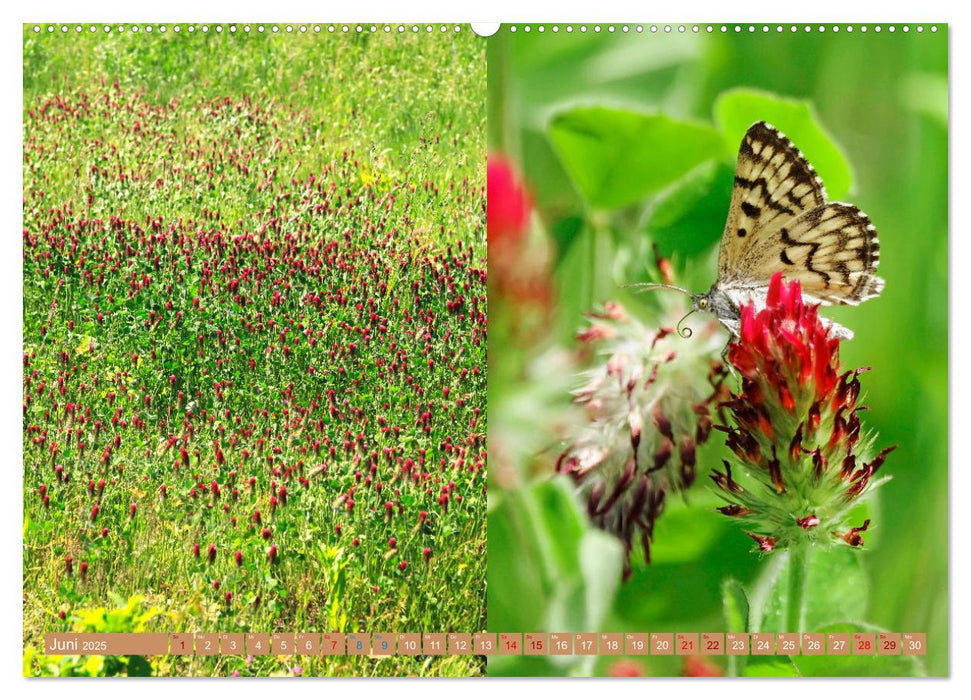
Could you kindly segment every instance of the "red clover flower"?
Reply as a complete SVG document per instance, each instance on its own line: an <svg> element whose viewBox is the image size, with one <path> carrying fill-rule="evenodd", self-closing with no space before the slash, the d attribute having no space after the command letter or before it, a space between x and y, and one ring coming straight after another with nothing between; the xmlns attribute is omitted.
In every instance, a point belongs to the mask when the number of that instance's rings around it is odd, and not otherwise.
<svg viewBox="0 0 971 700"><path fill-rule="evenodd" d="M625 579L631 575L630 556L635 537L640 535L645 561L650 562L650 545L655 523L662 513L668 491L683 492L696 480L697 449L708 440L713 423L712 410L727 396L724 385L725 370L718 358L725 339L715 321L685 336L675 329L685 311L679 298L676 306L663 310L659 327L643 324L620 305L608 302L601 313L590 314L594 322L578 334L578 339L605 359L585 375L587 384L575 392L575 402L585 407L587 421L557 461L557 472L571 474L585 498L590 521L619 537L625 546ZM658 265L664 273L663 258Z"/></svg>
<svg viewBox="0 0 971 700"><path fill-rule="evenodd" d="M727 503L719 512L740 519L761 551L767 552L803 544L830 545L839 541L853 547L861 546L870 521L851 528L846 521L852 506L886 478L873 479L894 447L885 448L871 458L873 437L863 431L859 415L860 375L866 368L841 372L839 365L839 339L830 336L814 305L804 303L798 280L786 285L778 273L771 280L765 308L757 313L751 305L741 308L741 335L729 348L728 358L741 377L741 388L725 405L733 421L730 427L719 427L728 434L727 443L736 458L711 476Z"/></svg>

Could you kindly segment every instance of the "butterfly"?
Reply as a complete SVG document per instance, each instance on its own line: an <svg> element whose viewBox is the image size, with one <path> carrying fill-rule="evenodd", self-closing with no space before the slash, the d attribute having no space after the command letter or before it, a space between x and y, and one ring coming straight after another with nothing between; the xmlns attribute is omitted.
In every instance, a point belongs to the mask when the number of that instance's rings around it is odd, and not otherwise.
<svg viewBox="0 0 971 700"><path fill-rule="evenodd" d="M728 217L719 247L717 280L705 294L695 294L683 288L657 284L631 285L646 288L672 288L690 295L695 310L711 312L736 337L740 332L740 306L753 303L757 310L764 307L770 279L779 270L788 281L800 280L804 300L823 305L856 305L881 293L885 281L874 274L879 264L879 244L875 228L867 215L851 204L828 202L824 185L810 163L788 138L766 122L758 121L745 132L739 151ZM849 340L853 331L826 319L830 336Z"/></svg>

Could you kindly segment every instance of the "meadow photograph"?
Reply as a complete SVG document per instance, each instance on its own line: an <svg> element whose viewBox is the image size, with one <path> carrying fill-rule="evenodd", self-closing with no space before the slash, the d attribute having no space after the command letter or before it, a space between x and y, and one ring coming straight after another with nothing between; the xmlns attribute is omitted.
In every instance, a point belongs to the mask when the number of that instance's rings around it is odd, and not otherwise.
<svg viewBox="0 0 971 700"><path fill-rule="evenodd" d="M481 676L484 659L468 656L233 655L100 656L44 654L44 636L52 632L277 633L470 633L486 627L486 72L484 43L463 24L427 34L396 26L361 32L326 25L192 25L25 25L23 29L23 671L25 676L187 675L194 676Z"/></svg>

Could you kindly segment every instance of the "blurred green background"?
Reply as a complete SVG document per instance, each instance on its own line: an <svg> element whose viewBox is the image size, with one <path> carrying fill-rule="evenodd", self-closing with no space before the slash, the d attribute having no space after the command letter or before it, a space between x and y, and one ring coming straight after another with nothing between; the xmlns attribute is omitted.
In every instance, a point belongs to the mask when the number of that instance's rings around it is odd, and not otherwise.
<svg viewBox="0 0 971 700"><path fill-rule="evenodd" d="M833 198L852 202L868 213L879 231L885 292L859 308L828 309L825 314L855 330L856 338L842 346L843 367L872 366L863 380L866 426L878 432L880 445L899 445L884 468L892 477L869 506L875 527L859 556L871 588L862 619L887 630L927 632L926 673L948 673L948 27L860 32L832 26L749 32L749 27L679 32L558 33L502 29L488 44L490 153L503 153L517 165L535 202L534 235L546 240L554 299L543 337L517 338L516 304L490 299L490 457L494 456L489 535L489 629L538 630L559 621L562 630L596 624L599 631L723 630L721 580L730 577L751 583L772 557L760 561L737 525L713 512L706 471L721 462L722 441L714 439L699 459L700 473L687 505L673 497L655 532L654 564L648 567L634 555L634 577L624 586L611 580L616 553L583 539L590 535L566 485L547 485L556 452L539 437L523 439L556 424L555 406L568 404L568 390L576 386L565 362L557 369L558 349L571 349L584 312L611 298L634 310L652 302L625 292L620 285L648 279L654 241L674 261L680 282L699 292L714 282L716 250L728 209L735 154L744 129L729 129L724 91L748 88L772 93L823 130L818 143L779 123L816 166ZM600 190L576 185L597 174L570 158L556 132L566 122L577 134L598 117L591 107L663 115L714 130L725 142L709 156L699 153L684 184L635 199L623 175L637 172L639 154L622 151L606 163ZM490 674L617 673L607 658L588 662L493 658ZM646 674L681 674L680 661L650 657L637 667ZM864 583L838 578L817 584L847 591ZM523 532L548 529L542 510L562 528L536 537ZM522 563L543 559L544 572L529 574ZM587 614L594 600L607 600L603 614ZM658 144L656 167L670 155ZM617 136L586 133L596 143ZM529 512L527 522L516 522L515 512ZM885 668L888 675L913 671ZM598 550L601 562L584 555Z"/></svg>

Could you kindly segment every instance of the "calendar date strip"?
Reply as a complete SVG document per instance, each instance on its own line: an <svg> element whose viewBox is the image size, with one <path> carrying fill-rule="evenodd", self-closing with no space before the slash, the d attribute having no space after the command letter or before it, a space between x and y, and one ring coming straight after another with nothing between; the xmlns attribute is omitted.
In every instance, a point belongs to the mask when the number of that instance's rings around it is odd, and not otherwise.
<svg viewBox="0 0 971 700"><path fill-rule="evenodd" d="M49 633L45 635L45 652L49 655L118 655L255 656L266 655L343 656L487 656L530 655L543 656L623 656L842 655L865 656L926 655L926 633L867 632L851 633L675 633L671 632L635 633L480 633L472 634L452 633L122 633L111 634L81 633Z"/></svg>

